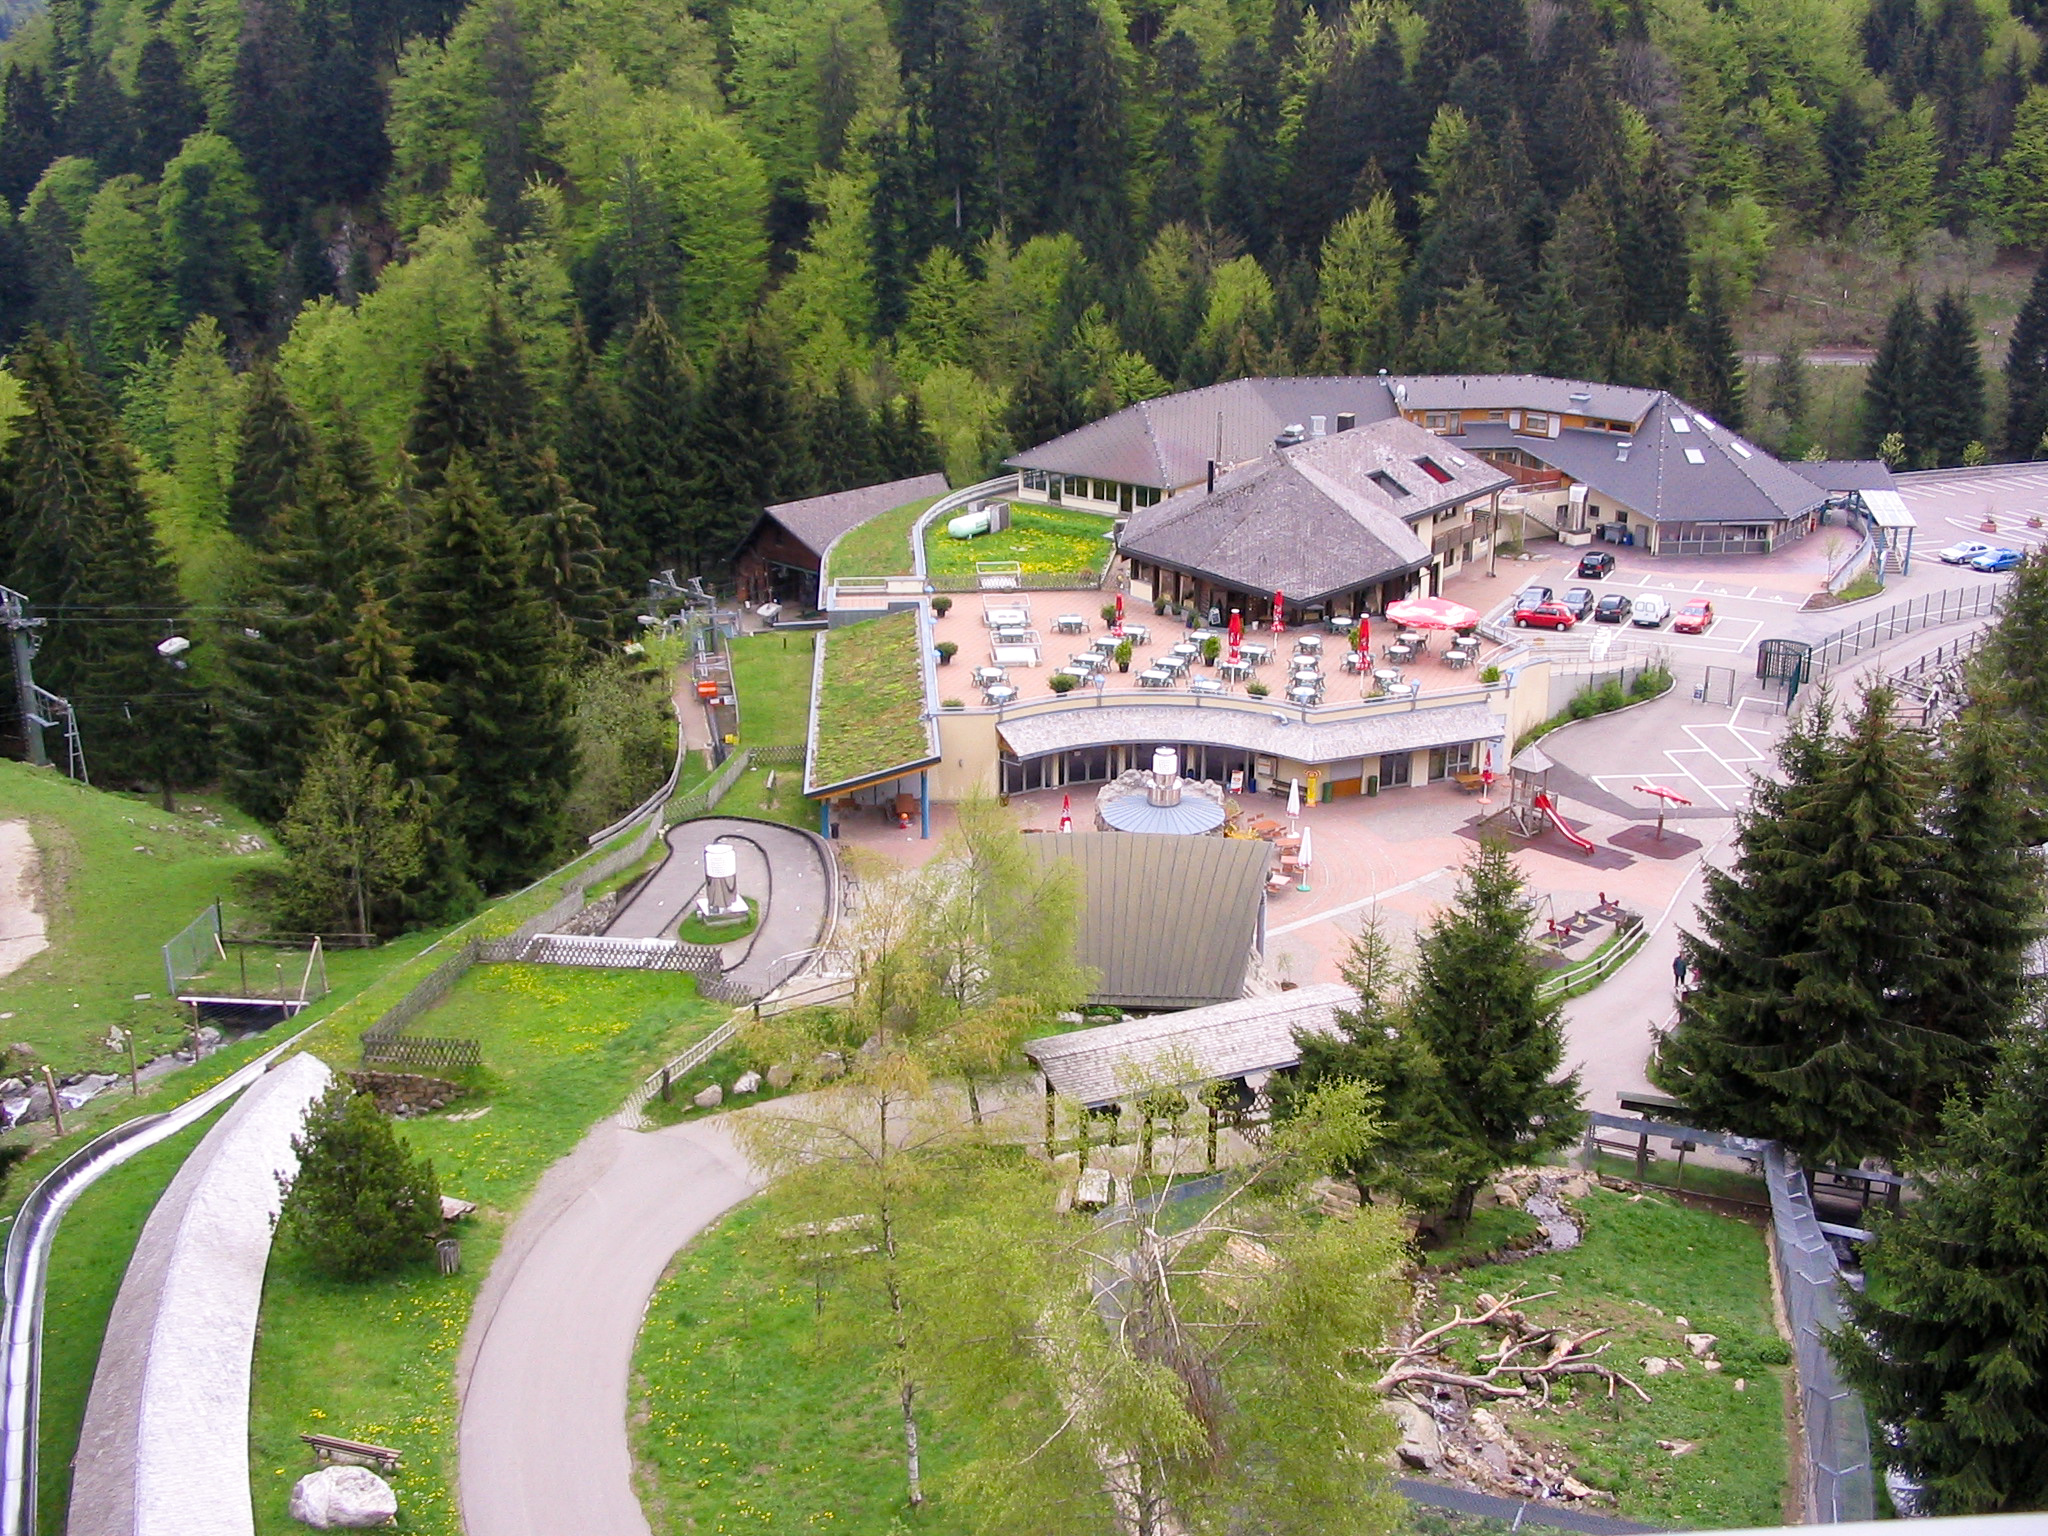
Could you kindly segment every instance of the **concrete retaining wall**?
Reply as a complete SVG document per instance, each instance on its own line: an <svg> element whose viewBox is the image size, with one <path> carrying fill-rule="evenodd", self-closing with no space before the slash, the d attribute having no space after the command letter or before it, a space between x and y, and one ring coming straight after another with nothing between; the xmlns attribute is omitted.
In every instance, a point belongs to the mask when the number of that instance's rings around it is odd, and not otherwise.
<svg viewBox="0 0 2048 1536"><path fill-rule="evenodd" d="M296 1169L290 1139L300 1130L307 1105L324 1091L332 1074L318 1058L301 1053L282 1062L245 1092L186 1161L146 1223L112 1311L81 1434L68 1526L71 1536L254 1536L248 1452L249 1389L258 1315L279 1196L278 1175Z"/></svg>

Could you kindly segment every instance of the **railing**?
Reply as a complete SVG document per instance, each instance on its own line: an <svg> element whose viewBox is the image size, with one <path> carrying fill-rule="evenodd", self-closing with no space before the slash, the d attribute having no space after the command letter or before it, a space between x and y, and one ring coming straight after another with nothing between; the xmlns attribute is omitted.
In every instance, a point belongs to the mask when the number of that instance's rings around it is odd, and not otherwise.
<svg viewBox="0 0 2048 1536"><path fill-rule="evenodd" d="M1278 694L1260 697L1245 694L1201 695L1178 689L1080 686L1063 695L1051 694L999 705L970 705L943 711L944 715L989 714L1008 719L1114 705L1160 705L1248 714L1268 719L1281 710L1318 723L1330 723L1458 703L1483 702L1506 687L1504 682L1493 684L1476 683L1434 693L1335 700L1313 705L1299 705Z"/></svg>
<svg viewBox="0 0 2048 1536"><path fill-rule="evenodd" d="M1112 561L1112 557L1106 559L1100 568L1092 572L1057 573L1051 572L1025 572L1014 578L1014 587L1005 590L1032 591L1086 590L1100 589ZM971 575L943 575L926 578L931 592L969 593L981 590L978 577Z"/></svg>
<svg viewBox="0 0 2048 1536"><path fill-rule="evenodd" d="M1951 589L1922 596L1884 610L1816 644L1807 658L1807 682L1820 682L1830 668L1855 655L1914 631L1996 614L2003 598L2004 583L1961 589Z"/></svg>
<svg viewBox="0 0 2048 1536"><path fill-rule="evenodd" d="M663 1084L685 1075L713 1055L734 1037L751 1014L743 1010L734 1014L723 1024L678 1056L653 1072L628 1096L617 1117L619 1123L629 1128L641 1128L644 1106L661 1091Z"/></svg>
<svg viewBox="0 0 2048 1536"><path fill-rule="evenodd" d="M1610 947L1578 964L1545 978L1539 986L1539 995L1547 999L1572 994L1599 984L1641 950L1647 942L1648 929L1639 915L1618 924Z"/></svg>

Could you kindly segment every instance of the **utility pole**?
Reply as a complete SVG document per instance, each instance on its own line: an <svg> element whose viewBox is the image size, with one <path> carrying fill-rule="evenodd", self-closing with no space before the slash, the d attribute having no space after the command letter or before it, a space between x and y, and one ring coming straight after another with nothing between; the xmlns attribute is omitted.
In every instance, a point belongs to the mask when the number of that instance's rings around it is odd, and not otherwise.
<svg viewBox="0 0 2048 1536"><path fill-rule="evenodd" d="M42 732L46 725L56 723L38 714L38 699L32 671L32 659L41 642L37 632L48 621L28 614L28 599L18 592L0 585L0 626L7 630L11 648L18 706L30 762L37 766L48 766L48 756Z"/></svg>

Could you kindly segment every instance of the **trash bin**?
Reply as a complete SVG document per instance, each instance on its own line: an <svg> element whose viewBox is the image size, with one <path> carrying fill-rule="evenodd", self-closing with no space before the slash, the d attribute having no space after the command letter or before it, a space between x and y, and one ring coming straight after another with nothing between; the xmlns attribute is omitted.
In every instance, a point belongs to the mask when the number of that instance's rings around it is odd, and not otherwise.
<svg viewBox="0 0 2048 1536"><path fill-rule="evenodd" d="M1632 547L1635 543L1634 536L1632 531L1624 531L1621 536L1621 542L1624 546L1628 546Z"/></svg>

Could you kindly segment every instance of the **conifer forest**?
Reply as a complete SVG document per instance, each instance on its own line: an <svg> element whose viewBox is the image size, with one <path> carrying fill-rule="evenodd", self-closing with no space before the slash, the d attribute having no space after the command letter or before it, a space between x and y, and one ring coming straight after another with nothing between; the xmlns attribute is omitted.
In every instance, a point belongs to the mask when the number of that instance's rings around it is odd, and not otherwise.
<svg viewBox="0 0 2048 1536"><path fill-rule="evenodd" d="M1797 358L1746 379L1736 328L1769 253L1796 242L1844 241L1903 260L1932 236L2025 255L2048 240L2048 9L2030 0L1538 0L560 0L16 0L0 66L0 578L52 619L37 676L77 705L97 782L163 790L218 781L249 811L314 840L321 817L373 810L401 898L359 920L385 930L521 880L641 795L668 754L664 686L623 652L647 577L664 569L716 579L763 504L941 469L967 485L1015 450L1165 391L1253 374L1514 370L1667 387L1791 456L1816 450L1796 421ZM1864 451L1911 465L2048 454L2048 277L2037 281L2003 358L1981 359L1966 293L1909 294L1890 317L1863 416ZM193 638L188 659L155 649L172 632Z"/></svg>

